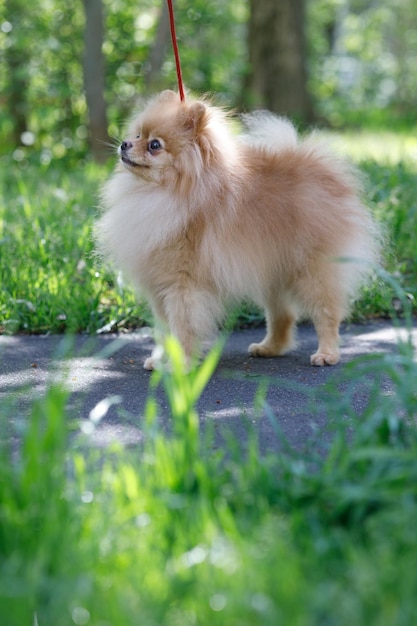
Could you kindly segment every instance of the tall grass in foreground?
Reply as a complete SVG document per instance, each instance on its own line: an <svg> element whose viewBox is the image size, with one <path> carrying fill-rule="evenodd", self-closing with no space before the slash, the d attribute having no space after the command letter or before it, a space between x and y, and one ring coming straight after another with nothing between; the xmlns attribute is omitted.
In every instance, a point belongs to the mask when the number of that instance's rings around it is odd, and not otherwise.
<svg viewBox="0 0 417 626"><path fill-rule="evenodd" d="M183 376L179 347L172 341L168 348L173 364L173 373L154 372L153 385L164 385L170 403L173 425L169 438L158 429L157 406L151 397L148 404L146 435L142 447L128 450L116 445L104 451L95 449L65 415L66 392L53 386L43 399L35 402L18 448L2 441L0 460L0 620L7 626L37 625L142 626L333 626L408 625L417 623L417 530L417 481L416 390L417 366L410 341L402 344L396 356L377 356L349 366L343 399L337 385L329 386L326 407L332 423L327 449L319 454L314 447L303 453L288 449L278 456L259 456L254 432L250 435L248 450L212 450L201 436L195 404L214 368L220 351L213 351L201 368ZM367 389L368 400L361 416L355 415L344 400L353 392L352 380L365 379L370 371L376 381ZM381 397L380 379L390 380L394 393ZM2 406L3 421L12 418ZM87 431L100 426L93 419ZM260 394L259 403L268 412Z"/></svg>

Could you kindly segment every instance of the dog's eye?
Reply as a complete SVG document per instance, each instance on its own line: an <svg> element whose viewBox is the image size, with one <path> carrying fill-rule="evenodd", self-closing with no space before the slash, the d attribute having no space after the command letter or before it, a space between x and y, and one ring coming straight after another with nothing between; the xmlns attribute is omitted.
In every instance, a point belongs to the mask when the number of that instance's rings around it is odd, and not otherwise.
<svg viewBox="0 0 417 626"><path fill-rule="evenodd" d="M139 133L136 137L136 139L140 139L141 135Z"/></svg>
<svg viewBox="0 0 417 626"><path fill-rule="evenodd" d="M155 139L153 140L151 140L148 144L148 150L152 155L155 151L156 152L162 148L162 146L159 140Z"/></svg>

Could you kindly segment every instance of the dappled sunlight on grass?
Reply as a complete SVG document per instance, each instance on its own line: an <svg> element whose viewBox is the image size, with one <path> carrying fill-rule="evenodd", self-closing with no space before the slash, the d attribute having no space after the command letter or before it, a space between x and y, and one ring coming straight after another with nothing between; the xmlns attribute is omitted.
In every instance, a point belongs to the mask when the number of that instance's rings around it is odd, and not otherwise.
<svg viewBox="0 0 417 626"><path fill-rule="evenodd" d="M396 165L401 162L406 163L412 170L417 172L417 131L407 133L391 132L387 130L375 131L364 130L339 132L327 131L317 131L318 137L329 142L333 145L335 150L340 151L358 162L371 160L383 165Z"/></svg>

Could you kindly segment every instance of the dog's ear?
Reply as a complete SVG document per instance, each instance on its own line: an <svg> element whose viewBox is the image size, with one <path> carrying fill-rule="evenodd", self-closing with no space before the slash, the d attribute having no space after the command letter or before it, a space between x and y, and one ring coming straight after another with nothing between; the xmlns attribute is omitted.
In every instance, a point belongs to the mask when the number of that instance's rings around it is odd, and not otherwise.
<svg viewBox="0 0 417 626"><path fill-rule="evenodd" d="M188 109L185 113L184 123L187 128L192 131L194 135L198 135L204 129L206 121L206 106L201 102L198 101L191 104Z"/></svg>
<svg viewBox="0 0 417 626"><path fill-rule="evenodd" d="M210 134L206 133L210 118L210 109L202 102L197 101L190 106L188 114L188 121L189 127L193 134L193 139L199 147L204 162L207 166L212 160L215 153L214 146L210 139Z"/></svg>

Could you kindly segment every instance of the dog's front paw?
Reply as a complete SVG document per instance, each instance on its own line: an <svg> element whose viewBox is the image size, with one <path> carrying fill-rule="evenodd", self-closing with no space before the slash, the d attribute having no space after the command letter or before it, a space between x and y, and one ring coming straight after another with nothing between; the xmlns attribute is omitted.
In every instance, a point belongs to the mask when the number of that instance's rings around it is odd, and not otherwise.
<svg viewBox="0 0 417 626"><path fill-rule="evenodd" d="M146 370L151 371L155 369L155 362L152 356L150 357L148 357L145 361L143 367Z"/></svg>
<svg viewBox="0 0 417 626"><path fill-rule="evenodd" d="M143 367L146 370L150 371L154 370L159 369L166 363L166 356L162 345L157 344L153 349L150 357L146 358Z"/></svg>
<svg viewBox="0 0 417 626"><path fill-rule="evenodd" d="M270 346L266 344L260 343L253 343L249 345L248 351L251 356L256 357L269 358L279 356L283 353L279 350L275 349Z"/></svg>
<svg viewBox="0 0 417 626"><path fill-rule="evenodd" d="M316 366L334 365L338 363L340 359L340 356L338 352L322 352L318 351L310 357L310 361L311 365Z"/></svg>

